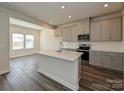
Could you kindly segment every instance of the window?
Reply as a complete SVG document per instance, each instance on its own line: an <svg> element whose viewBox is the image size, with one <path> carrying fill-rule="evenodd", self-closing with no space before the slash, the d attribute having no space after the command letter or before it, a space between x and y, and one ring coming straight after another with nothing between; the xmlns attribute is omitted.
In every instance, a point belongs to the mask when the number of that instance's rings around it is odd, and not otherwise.
<svg viewBox="0 0 124 93"><path fill-rule="evenodd" d="M34 48L34 36L32 35L26 35L25 40L26 38L26 49Z"/></svg>
<svg viewBox="0 0 124 93"><path fill-rule="evenodd" d="M13 47L13 50L24 49L24 48L27 49L34 48L34 36L32 35L27 35L15 33L13 33L12 37L12 41L13 45L12 43Z"/></svg>
<svg viewBox="0 0 124 93"><path fill-rule="evenodd" d="M22 49L24 48L24 35L22 34L13 33L13 38L12 36L13 40L13 50Z"/></svg>

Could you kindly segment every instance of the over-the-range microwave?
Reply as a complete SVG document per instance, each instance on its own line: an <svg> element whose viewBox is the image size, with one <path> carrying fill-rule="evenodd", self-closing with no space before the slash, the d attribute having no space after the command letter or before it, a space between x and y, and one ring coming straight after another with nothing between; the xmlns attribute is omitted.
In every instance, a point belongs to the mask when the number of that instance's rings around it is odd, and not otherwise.
<svg viewBox="0 0 124 93"><path fill-rule="evenodd" d="M83 35L78 35L78 41L89 41L90 39L89 34L81 34Z"/></svg>

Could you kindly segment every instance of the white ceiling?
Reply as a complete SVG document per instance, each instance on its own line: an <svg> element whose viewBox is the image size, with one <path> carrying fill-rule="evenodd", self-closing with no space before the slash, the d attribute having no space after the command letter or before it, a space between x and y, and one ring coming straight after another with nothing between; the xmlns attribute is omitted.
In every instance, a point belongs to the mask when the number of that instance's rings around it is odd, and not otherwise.
<svg viewBox="0 0 124 93"><path fill-rule="evenodd" d="M17 19L10 17L10 24L24 27L35 29L40 31L47 28L43 27L42 27L38 25L27 22Z"/></svg>
<svg viewBox="0 0 124 93"><path fill-rule="evenodd" d="M41 20L48 23L51 22L52 22L52 25L59 25L67 23L78 20L83 18L97 16L118 11L122 9L123 5L123 3L109 3L109 6L106 8L102 6L106 3L102 2L98 2L100 3L95 2L95 3L78 2L72 3L73 2L69 3L70 2L63 3L65 2L60 3L59 1L59 3L51 2L52 3L48 2L39 2L33 3L35 2L29 3L31 2L26 3L27 2L23 3L0 3L0 5L2 5L16 11L28 16L36 18L37 15L37 19ZM61 9L62 4L63 5L65 6L65 9ZM70 19L67 17L69 16L71 15L73 17Z"/></svg>

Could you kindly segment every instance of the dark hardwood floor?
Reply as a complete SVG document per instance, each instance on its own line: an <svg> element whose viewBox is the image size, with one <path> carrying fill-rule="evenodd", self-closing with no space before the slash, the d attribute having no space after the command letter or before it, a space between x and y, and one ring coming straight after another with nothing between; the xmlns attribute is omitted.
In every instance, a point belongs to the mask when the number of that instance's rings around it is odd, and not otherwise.
<svg viewBox="0 0 124 93"><path fill-rule="evenodd" d="M60 91L71 90L67 88L51 79L41 74L37 71L38 67L37 62L37 55L30 55L32 56L28 56L12 59L10 60L10 64L11 70L10 68L10 73L6 74L0 76L0 90L3 91L7 90L10 91Z"/></svg>
<svg viewBox="0 0 124 93"><path fill-rule="evenodd" d="M6 74L2 75L0 75L0 91L69 91L71 90L66 87L47 77L43 75L38 72L37 71L38 67L37 62L37 55L29 55L31 56L27 56L13 59L10 60L10 72ZM118 89L116 85L116 88L115 88L111 86L115 86L111 84L114 84L106 81L109 80L122 80L122 73L117 72L115 71L111 71L104 69L103 69L88 65L82 65L82 68L81 79L79 83L80 85L80 89L78 90L82 91L87 90L85 91L92 90L122 90L122 86L120 87ZM118 83L120 84L122 85L122 83Z"/></svg>
<svg viewBox="0 0 124 93"><path fill-rule="evenodd" d="M79 83L80 85L80 90L84 89L89 90L93 90L108 91L115 91L113 90L119 91L123 90L123 73L119 71L116 71L104 68L94 66L87 64L83 64L82 66L81 79Z"/></svg>

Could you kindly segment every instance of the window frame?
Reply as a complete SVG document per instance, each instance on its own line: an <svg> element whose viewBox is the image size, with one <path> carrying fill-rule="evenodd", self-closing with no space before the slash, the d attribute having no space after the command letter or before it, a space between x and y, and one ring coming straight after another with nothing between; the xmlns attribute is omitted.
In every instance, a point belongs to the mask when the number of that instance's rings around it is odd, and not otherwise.
<svg viewBox="0 0 124 93"><path fill-rule="evenodd" d="M25 38L24 34L20 33L18 33L14 32L13 34L12 32L12 50L21 50L25 48ZM22 48L14 48L14 35L16 34L24 36L21 38L23 38L22 43L23 44Z"/></svg>
<svg viewBox="0 0 124 93"><path fill-rule="evenodd" d="M27 34L22 33L14 32L11 34L12 38L11 41L12 47L11 47L13 51L23 50L34 49L35 47L35 35L31 34L29 34L25 33ZM23 42L23 47L19 49L15 49L14 46L14 35L17 34L24 36L23 37L23 41L22 44ZM26 44L26 36L28 36L28 35L33 37L33 47L29 48L31 47L27 48L26 46L27 42Z"/></svg>
<svg viewBox="0 0 124 93"><path fill-rule="evenodd" d="M25 49L31 49L35 48L35 36L31 34L25 34ZM26 40L26 36L32 36L33 38L33 47L29 48L26 47L26 43L27 45Z"/></svg>

